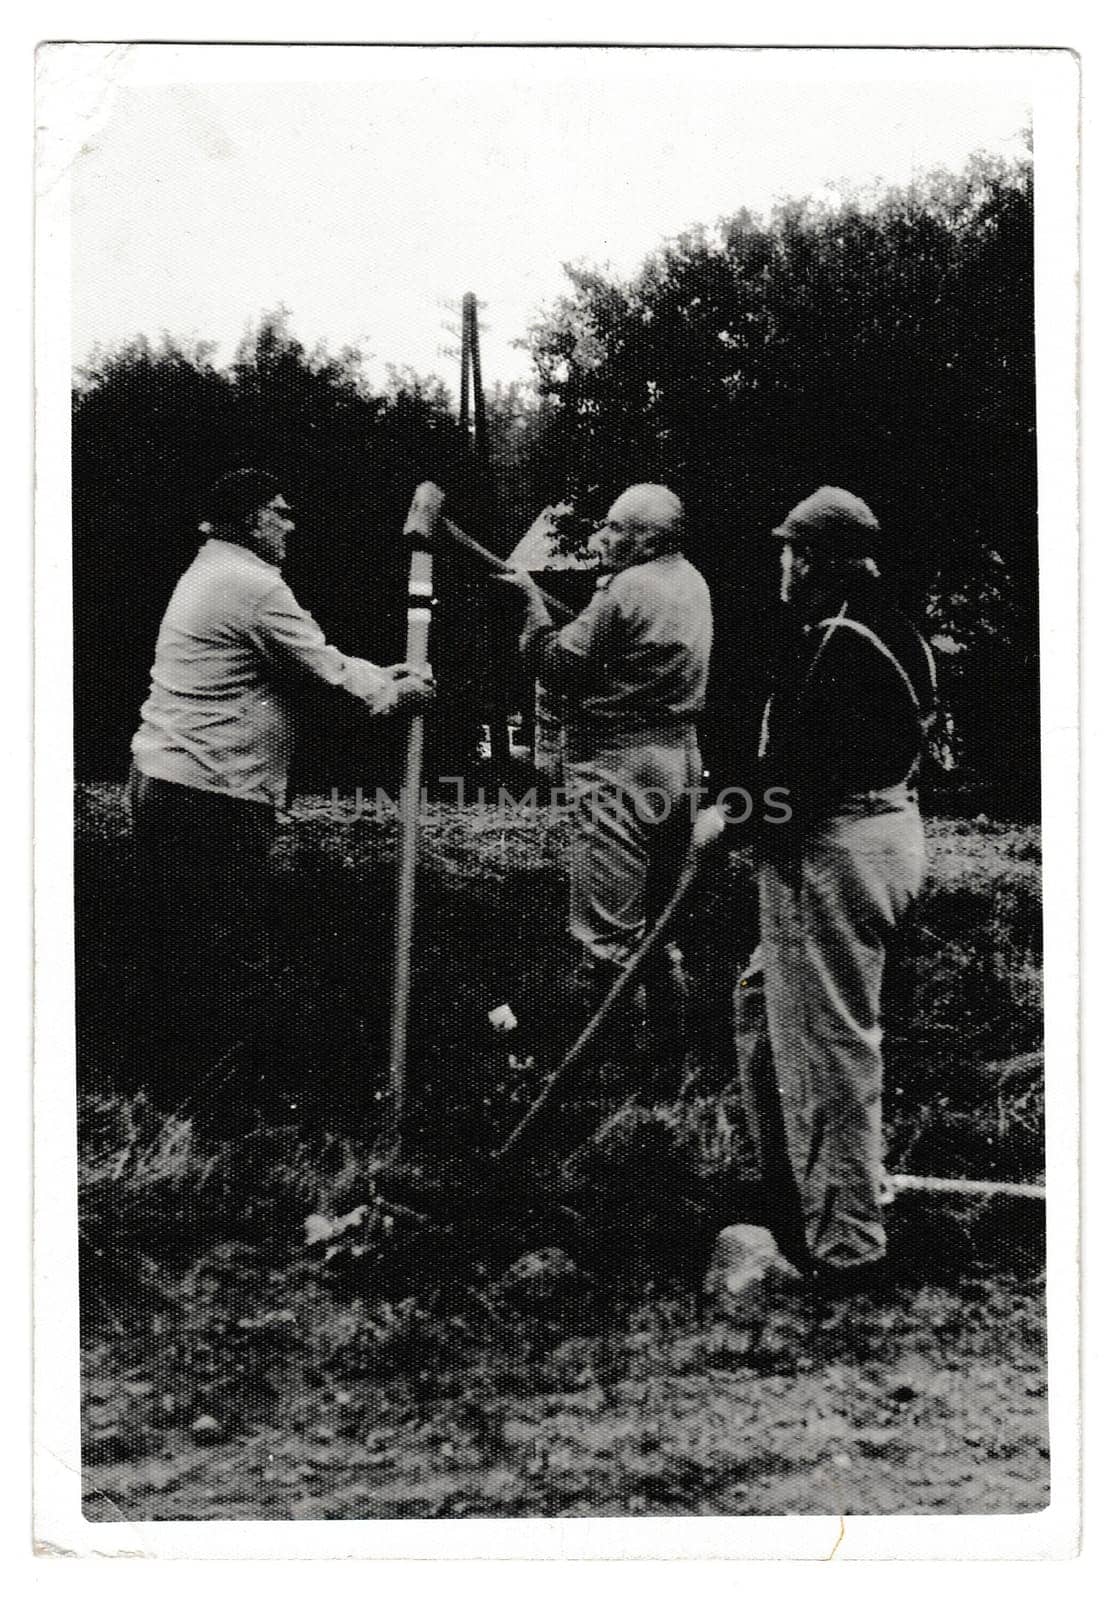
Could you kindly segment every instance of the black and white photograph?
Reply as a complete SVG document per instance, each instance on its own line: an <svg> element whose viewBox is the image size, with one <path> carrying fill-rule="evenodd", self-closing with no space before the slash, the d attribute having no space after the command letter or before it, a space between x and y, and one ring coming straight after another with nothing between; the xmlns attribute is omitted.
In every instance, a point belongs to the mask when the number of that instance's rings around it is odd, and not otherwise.
<svg viewBox="0 0 1115 1600"><path fill-rule="evenodd" d="M38 52L39 638L57 646L39 709L40 902L36 1135L40 1140L39 1333L70 1295L69 1333L39 1359L42 1519L97 1553L419 1553L428 1522L465 1554L550 1550L830 1554L1063 1554L1075 1491L1075 504L1074 381L1077 63L1071 51L42 43Z"/></svg>

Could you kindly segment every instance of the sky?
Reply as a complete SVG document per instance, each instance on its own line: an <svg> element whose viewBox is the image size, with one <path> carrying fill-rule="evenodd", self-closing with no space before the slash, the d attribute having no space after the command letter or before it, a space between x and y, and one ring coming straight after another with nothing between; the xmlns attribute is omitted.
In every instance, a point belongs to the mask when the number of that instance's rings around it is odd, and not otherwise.
<svg viewBox="0 0 1115 1600"><path fill-rule="evenodd" d="M1024 69L993 53L468 50L361 50L337 53L190 48L173 52L152 48L86 85L90 102L71 161L72 343L75 362L141 334L212 341L222 362L259 313L286 306L292 331L306 343L359 347L376 381L389 363L454 380L460 296L470 290L480 299L484 382L529 378L529 358L514 342L564 289L563 262L585 262L630 274L661 241L698 222L711 225L743 206L762 214L781 197L834 196L849 188L898 183L935 166L959 170L973 150L1021 154L1030 111Z"/></svg>

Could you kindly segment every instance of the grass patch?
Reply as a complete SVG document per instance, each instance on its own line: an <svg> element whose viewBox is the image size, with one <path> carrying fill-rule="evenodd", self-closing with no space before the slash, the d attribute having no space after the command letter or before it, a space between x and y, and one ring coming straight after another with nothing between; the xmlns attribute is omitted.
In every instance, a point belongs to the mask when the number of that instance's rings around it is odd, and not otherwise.
<svg viewBox="0 0 1115 1600"><path fill-rule="evenodd" d="M345 819L328 800L305 798L277 842L272 913L298 978L287 994L294 1011L275 1075L293 1086L299 1111L287 1122L271 1111L222 1141L221 1103L212 1106L208 1133L160 1100L159 1083L123 1084L118 1063L137 1046L133 971L137 889L119 788L101 784L77 790L77 967L83 1194L88 1236L107 1270L105 1236L143 1238L163 1255L220 1232L251 1237L319 1208L344 1211L366 1199L383 1119L395 829L369 815ZM893 1168L942 1174L1031 1179L1042 1172L1041 867L1037 829L934 818L928 823L931 875L888 973L885 1001L888 1062L886 1108ZM537 1079L516 1077L485 1022L490 1005L511 998L519 1009L552 986L565 961L563 829L546 811L531 819L480 808L435 807L423 833L414 983L410 1130L420 1184L457 1200L475 1183L474 1164L525 1105ZM678 928L695 978L693 1054L701 1068L700 1092L657 1110L652 1155L639 1154L643 1180L653 1187L655 1162L664 1163L659 1186L714 1187L739 1161L728 1002L734 976L758 935L747 848L714 859Z"/></svg>

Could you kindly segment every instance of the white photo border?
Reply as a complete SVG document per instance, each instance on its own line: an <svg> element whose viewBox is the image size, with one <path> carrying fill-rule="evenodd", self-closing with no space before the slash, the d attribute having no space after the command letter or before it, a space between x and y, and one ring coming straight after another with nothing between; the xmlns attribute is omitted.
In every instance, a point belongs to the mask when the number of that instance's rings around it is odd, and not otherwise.
<svg viewBox="0 0 1115 1600"><path fill-rule="evenodd" d="M43 1548L69 1554L255 1558L687 1560L795 1557L823 1561L840 1539L843 1559L1067 1556L1076 1545L1079 1511L1077 921L1078 622L1077 615L1077 410L1078 62L1067 50L937 51L823 49L701 53L748 70L864 77L864 73L931 77L1003 70L1032 83L1035 164L1043 802L1049 1280L1048 1301L1052 1499L1046 1511L1018 1517L805 1517L574 1519L472 1519L465 1521L87 1523L81 1513L77 1288L76 1147L73 967L72 737L69 438L71 361L68 160L84 131L65 114L79 88L234 74L238 79L364 73L383 52L402 71L404 47L173 45L119 47L78 44L43 47L39 58L41 139L37 206L36 671L36 1046L35 1115L36 1353L35 1532ZM468 70L480 73L495 66L495 57L472 50ZM560 51L561 70L574 70L580 51Z"/></svg>

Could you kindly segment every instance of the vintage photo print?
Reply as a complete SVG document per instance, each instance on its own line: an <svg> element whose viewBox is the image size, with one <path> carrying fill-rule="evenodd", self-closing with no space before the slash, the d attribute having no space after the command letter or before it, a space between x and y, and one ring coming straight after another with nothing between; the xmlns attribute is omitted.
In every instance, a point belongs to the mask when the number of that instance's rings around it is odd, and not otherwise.
<svg viewBox="0 0 1115 1600"><path fill-rule="evenodd" d="M37 57L37 1538L67 1553L239 1556L1064 1556L1074 1550L1078 1513L1076 1205L1076 58L1066 50L42 44Z"/></svg>

